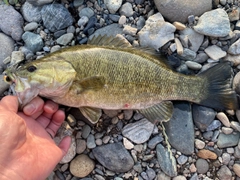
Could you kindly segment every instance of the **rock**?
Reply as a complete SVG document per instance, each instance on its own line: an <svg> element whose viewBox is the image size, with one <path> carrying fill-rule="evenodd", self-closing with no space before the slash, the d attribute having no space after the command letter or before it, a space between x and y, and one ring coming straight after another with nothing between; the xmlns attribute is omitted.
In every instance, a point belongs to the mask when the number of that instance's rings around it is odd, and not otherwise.
<svg viewBox="0 0 240 180"><path fill-rule="evenodd" d="M202 149L197 152L197 156L203 159L214 159L212 160L217 159L217 155L213 152L209 150L205 149Z"/></svg>
<svg viewBox="0 0 240 180"><path fill-rule="evenodd" d="M183 52L180 56L179 54L180 59L182 59L188 61L194 60L196 57L196 52L193 51L187 48L183 48Z"/></svg>
<svg viewBox="0 0 240 180"><path fill-rule="evenodd" d="M214 60L218 60L226 56L227 54L227 53L217 46L215 45L211 45L213 46L210 46L204 50L207 55L212 59Z"/></svg>
<svg viewBox="0 0 240 180"><path fill-rule="evenodd" d="M180 175L175 177L171 180L187 180L185 176Z"/></svg>
<svg viewBox="0 0 240 180"><path fill-rule="evenodd" d="M233 7L231 11L228 12L228 16L230 21L231 22L239 20L239 12L240 14L238 7Z"/></svg>
<svg viewBox="0 0 240 180"><path fill-rule="evenodd" d="M137 28L134 28L130 26L126 25L125 25L123 29L123 33L128 35L135 36L136 36L137 30Z"/></svg>
<svg viewBox="0 0 240 180"><path fill-rule="evenodd" d="M150 16L146 22L146 24L141 30L138 34L139 38L140 45L144 47L151 47L157 50L163 46L165 44L170 41L174 39L174 33L176 29L173 25L169 23L164 21L162 15L159 13L156 14L152 16Z"/></svg>
<svg viewBox="0 0 240 180"><path fill-rule="evenodd" d="M60 37L56 40L57 43L61 45L68 45L66 44L70 43L74 36L73 33L68 33L66 34L65 34Z"/></svg>
<svg viewBox="0 0 240 180"><path fill-rule="evenodd" d="M148 145L148 146L150 149L154 149L156 146L158 144L163 141L163 137L159 135L156 136L149 140Z"/></svg>
<svg viewBox="0 0 240 180"><path fill-rule="evenodd" d="M230 134L234 131L233 130L232 128L222 127L222 132L225 134Z"/></svg>
<svg viewBox="0 0 240 180"><path fill-rule="evenodd" d="M82 16L78 21L78 25L79 27L84 26L88 23L89 19L87 16Z"/></svg>
<svg viewBox="0 0 240 180"><path fill-rule="evenodd" d="M95 148L92 150L93 154L98 161L105 167L110 170L117 173L123 172L127 172L128 171L133 167L134 163L134 162L131 156L121 143L114 143L110 144L99 146Z"/></svg>
<svg viewBox="0 0 240 180"><path fill-rule="evenodd" d="M223 153L222 156L222 162L224 165L228 165L231 159L231 155L227 153Z"/></svg>
<svg viewBox="0 0 240 180"><path fill-rule="evenodd" d="M202 65L196 62L192 61L187 61L185 62L188 68L194 70L200 70L202 67Z"/></svg>
<svg viewBox="0 0 240 180"><path fill-rule="evenodd" d="M4 5L0 5L0 27L1 31L5 33L7 35L11 36L14 40L18 41L22 39L21 38L23 33L23 25L24 21L21 14L17 11L10 5L8 5L2 4Z"/></svg>
<svg viewBox="0 0 240 180"><path fill-rule="evenodd" d="M127 2L125 3L121 6L121 7L119 11L120 15L123 15L127 17L131 17L132 16L134 12L132 6L132 4L128 2Z"/></svg>
<svg viewBox="0 0 240 180"><path fill-rule="evenodd" d="M40 6L51 3L53 0L27 0L27 2L28 2L35 6Z"/></svg>
<svg viewBox="0 0 240 180"><path fill-rule="evenodd" d="M240 63L240 55L235 55L227 54L227 56L225 56L224 60L226 60L232 62L234 66L238 66Z"/></svg>
<svg viewBox="0 0 240 180"><path fill-rule="evenodd" d="M48 5L44 5L42 8L41 13L44 26L49 30L53 32L60 30L72 25L73 21L73 19L71 15L67 9L62 5L61 4L53 3L55 4ZM57 13L57 17L56 15Z"/></svg>
<svg viewBox="0 0 240 180"><path fill-rule="evenodd" d="M10 56L12 52L14 49L14 43L13 39L3 33L0 33L0 43L1 41L0 46L0 67L4 65L3 61L9 56Z"/></svg>
<svg viewBox="0 0 240 180"><path fill-rule="evenodd" d="M218 8L220 9L217 9L206 12L200 17L196 26L194 26L194 30L201 34L208 36L217 37L222 37L227 36L230 32L231 31L230 26L230 22L227 14L225 10Z"/></svg>
<svg viewBox="0 0 240 180"><path fill-rule="evenodd" d="M156 150L158 162L161 168L164 173L171 177L173 177L177 175L177 170L175 157L170 154L170 152L160 144L158 144L156 148Z"/></svg>
<svg viewBox="0 0 240 180"><path fill-rule="evenodd" d="M130 120L132 118L133 114L133 110L125 110L123 111L124 115L124 119L126 120Z"/></svg>
<svg viewBox="0 0 240 180"><path fill-rule="evenodd" d="M199 158L198 160L197 158L196 164L197 172L201 174L205 174L209 169L209 165L207 161L203 159Z"/></svg>
<svg viewBox="0 0 240 180"><path fill-rule="evenodd" d="M40 6L34 6L31 4L27 2L25 2L22 7L21 10L23 16L26 21L31 22L40 22L42 19L41 15L41 11L42 7Z"/></svg>
<svg viewBox="0 0 240 180"><path fill-rule="evenodd" d="M141 120L134 123L127 124L123 129L122 132L123 136L129 139L133 142L137 144L139 144L143 143L147 141L151 135L154 127L154 125L145 118Z"/></svg>
<svg viewBox="0 0 240 180"><path fill-rule="evenodd" d="M116 24L112 24L99 29L94 32L89 38L90 39L92 39L95 35L96 37L98 36L103 35L101 36L106 35L115 37L118 34L122 34L123 29L119 27L119 25L115 23Z"/></svg>
<svg viewBox="0 0 240 180"><path fill-rule="evenodd" d="M107 8L111 14L115 14L121 6L122 4L122 0L104 0L104 4L108 7Z"/></svg>
<svg viewBox="0 0 240 180"><path fill-rule="evenodd" d="M207 0L203 2L205 3L199 3L199 1L195 0L186 0L182 1L168 0L154 0L154 2L159 12L161 12L164 17L169 21L171 22L178 21L185 24L188 20L188 16L191 15L199 16L205 12L211 10L212 8L212 2L211 0Z"/></svg>
<svg viewBox="0 0 240 180"><path fill-rule="evenodd" d="M178 158L177 159L178 164L182 165L186 163L188 159L188 157L184 155L180 155L182 156L178 156L180 157Z"/></svg>
<svg viewBox="0 0 240 180"><path fill-rule="evenodd" d="M173 22L173 24L176 28L176 29L181 31L187 28L186 27L186 26L180 22Z"/></svg>
<svg viewBox="0 0 240 180"><path fill-rule="evenodd" d="M239 55L240 53L240 39L239 39L229 47L228 52L229 53L233 55Z"/></svg>
<svg viewBox="0 0 240 180"><path fill-rule="evenodd" d="M63 164L68 163L75 157L76 153L76 142L75 137L72 136L71 141L72 139L71 143L70 148L69 148L67 153L62 159L60 162L60 164Z"/></svg>
<svg viewBox="0 0 240 180"><path fill-rule="evenodd" d="M211 121L213 122L208 126L206 130L208 131L212 131L219 128L221 126L221 122L218 120L213 120L215 121Z"/></svg>
<svg viewBox="0 0 240 180"><path fill-rule="evenodd" d="M86 141L82 139L76 139L76 152L77 154L81 154L85 151L86 147Z"/></svg>
<svg viewBox="0 0 240 180"><path fill-rule="evenodd" d="M195 145L197 149L203 149L205 146L205 142L202 141L198 139L195 139Z"/></svg>
<svg viewBox="0 0 240 180"><path fill-rule="evenodd" d="M181 31L180 32L180 37L181 35L183 39L185 35L186 36L190 44L190 46L188 48L193 51L196 52L197 52L202 43L203 43L204 35L198 33L192 29L191 28L187 28Z"/></svg>
<svg viewBox="0 0 240 180"><path fill-rule="evenodd" d="M225 113L221 112L220 112L218 113L217 113L216 117L225 125L223 126L230 127L230 122L228 118Z"/></svg>
<svg viewBox="0 0 240 180"><path fill-rule="evenodd" d="M231 127L235 130L239 132L240 132L240 123L235 121L231 121Z"/></svg>
<svg viewBox="0 0 240 180"><path fill-rule="evenodd" d="M177 150L183 153L184 154L192 154L194 151L194 129L193 122L192 118L191 107L189 103L175 103L174 105L174 109L172 117L168 122L164 123L164 124L168 138L169 143Z"/></svg>
<svg viewBox="0 0 240 180"><path fill-rule="evenodd" d="M79 16L81 17L85 16L89 18L92 18L90 17L94 16L94 12L91 8L87 7L85 8L84 8L79 12Z"/></svg>
<svg viewBox="0 0 240 180"><path fill-rule="evenodd" d="M232 179L232 174L229 168L225 165L222 165L224 166L220 166L222 167L218 170L217 175L219 178L220 179L224 180L228 180Z"/></svg>
<svg viewBox="0 0 240 180"><path fill-rule="evenodd" d="M85 139L88 137L91 131L91 127L88 125L84 125L82 129L82 137Z"/></svg>
<svg viewBox="0 0 240 180"><path fill-rule="evenodd" d="M10 63L11 65L15 65L23 61L24 60L24 56L23 52L19 51L13 51L11 55L11 62Z"/></svg>
<svg viewBox="0 0 240 180"><path fill-rule="evenodd" d="M239 136L240 134L238 133L226 134L220 133L217 143L217 145L219 148L223 148L235 146L238 144Z"/></svg>
<svg viewBox="0 0 240 180"><path fill-rule="evenodd" d="M24 31L31 31L37 29L38 25L38 23L34 22L30 22L32 23L28 23L25 27L24 25Z"/></svg>
<svg viewBox="0 0 240 180"><path fill-rule="evenodd" d="M92 149L96 147L95 139L94 135L90 134L87 138L87 147L88 149Z"/></svg>
<svg viewBox="0 0 240 180"><path fill-rule="evenodd" d="M235 163L233 166L233 170L235 174L239 177L240 177L240 164Z"/></svg>
<svg viewBox="0 0 240 180"><path fill-rule="evenodd" d="M206 53L202 52L200 52L193 61L199 63L203 63L207 61L209 57L208 56Z"/></svg>
<svg viewBox="0 0 240 180"><path fill-rule="evenodd" d="M125 148L129 150L134 148L134 146L127 138L123 138L123 144Z"/></svg>
<svg viewBox="0 0 240 180"><path fill-rule="evenodd" d="M44 46L43 41L40 35L30 32L25 32L22 36L23 41L25 42L25 46L34 53L38 51L42 50L43 46Z"/></svg>
<svg viewBox="0 0 240 180"><path fill-rule="evenodd" d="M83 154L77 156L71 161L70 166L70 171L74 176L82 178L87 176L87 175L91 173L94 168L95 164L93 160L90 159L87 155Z"/></svg>

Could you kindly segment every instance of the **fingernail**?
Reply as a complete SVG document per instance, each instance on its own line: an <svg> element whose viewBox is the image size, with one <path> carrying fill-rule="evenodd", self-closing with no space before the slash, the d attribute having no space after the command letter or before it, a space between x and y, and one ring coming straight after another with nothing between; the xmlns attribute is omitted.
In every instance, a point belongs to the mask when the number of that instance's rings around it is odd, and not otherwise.
<svg viewBox="0 0 240 180"><path fill-rule="evenodd" d="M25 106L24 109L25 113L29 115L32 115L36 109L36 108L33 104L29 104Z"/></svg>

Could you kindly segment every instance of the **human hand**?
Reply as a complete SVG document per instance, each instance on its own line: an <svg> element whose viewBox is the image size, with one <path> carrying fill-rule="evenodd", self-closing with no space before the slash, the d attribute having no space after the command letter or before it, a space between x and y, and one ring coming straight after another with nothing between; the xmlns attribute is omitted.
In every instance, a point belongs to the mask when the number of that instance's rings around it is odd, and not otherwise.
<svg viewBox="0 0 240 180"><path fill-rule="evenodd" d="M64 138L58 147L50 136L50 134L53 138L64 120L65 116L64 112L58 109L58 105L51 101L44 102L41 98L37 97L24 107L22 112L18 112L18 101L16 96L5 96L0 102L0 154L0 179L16 179L20 180L24 179L39 180L45 179L49 175L56 165L62 158L66 154L71 142L71 138L69 137Z"/></svg>

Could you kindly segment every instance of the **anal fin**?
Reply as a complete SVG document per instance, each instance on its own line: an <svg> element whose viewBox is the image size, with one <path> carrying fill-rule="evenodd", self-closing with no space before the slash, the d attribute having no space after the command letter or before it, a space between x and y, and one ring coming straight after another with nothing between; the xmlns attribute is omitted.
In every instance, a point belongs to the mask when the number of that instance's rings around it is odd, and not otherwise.
<svg viewBox="0 0 240 180"><path fill-rule="evenodd" d="M160 103L145 109L140 109L136 111L140 113L144 116L151 122L154 124L158 122L167 122L172 117L173 109L174 108L172 102L170 101L164 101Z"/></svg>
<svg viewBox="0 0 240 180"><path fill-rule="evenodd" d="M80 107L79 109L85 118L86 117L92 124L96 124L100 118L102 114L102 110L97 108L85 107Z"/></svg>

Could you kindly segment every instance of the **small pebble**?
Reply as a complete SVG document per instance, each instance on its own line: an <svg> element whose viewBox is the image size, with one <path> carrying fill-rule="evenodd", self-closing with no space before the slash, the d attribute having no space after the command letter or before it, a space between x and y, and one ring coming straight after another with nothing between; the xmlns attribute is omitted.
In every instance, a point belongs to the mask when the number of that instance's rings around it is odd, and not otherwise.
<svg viewBox="0 0 240 180"><path fill-rule="evenodd" d="M203 159L217 159L217 155L213 152L209 150L205 149L202 149L198 151L197 156Z"/></svg>
<svg viewBox="0 0 240 180"><path fill-rule="evenodd" d="M218 113L217 113L216 117L225 125L223 126L230 127L230 123L228 118L225 113L221 112L220 112Z"/></svg>

